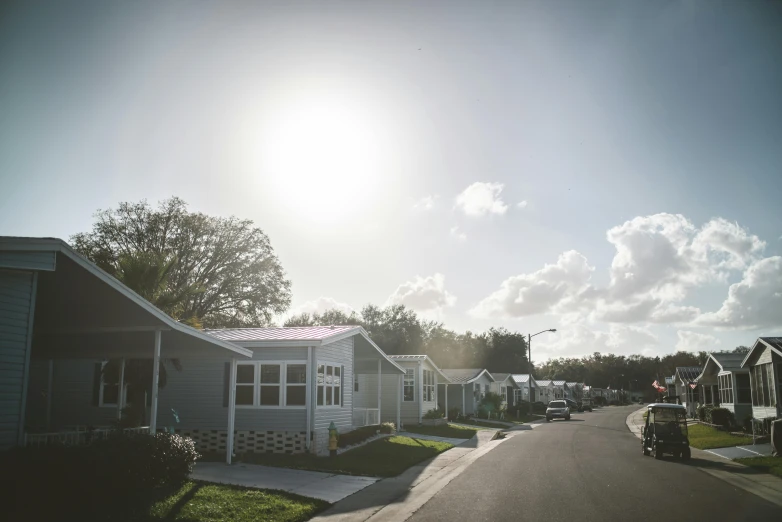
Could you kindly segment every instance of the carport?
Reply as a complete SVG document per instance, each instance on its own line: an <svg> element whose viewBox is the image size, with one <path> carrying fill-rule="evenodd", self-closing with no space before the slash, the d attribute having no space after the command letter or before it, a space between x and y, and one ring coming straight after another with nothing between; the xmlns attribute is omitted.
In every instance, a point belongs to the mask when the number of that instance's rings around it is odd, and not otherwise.
<svg viewBox="0 0 782 522"><path fill-rule="evenodd" d="M149 420L149 429L152 434L157 431L158 415L158 383L161 360L220 351L234 360L250 358L252 351L218 339L176 321L74 251L61 239L0 237L0 359L3 381L0 402L0 448L25 444L25 418L31 360L80 359L151 359L153 363ZM233 409L235 390L231 386L227 421L229 441L226 458L230 462L231 438L233 434ZM51 408L51 392L47 396L47 416ZM116 410L122 410L121 392ZM120 374L120 391L124 385Z"/></svg>

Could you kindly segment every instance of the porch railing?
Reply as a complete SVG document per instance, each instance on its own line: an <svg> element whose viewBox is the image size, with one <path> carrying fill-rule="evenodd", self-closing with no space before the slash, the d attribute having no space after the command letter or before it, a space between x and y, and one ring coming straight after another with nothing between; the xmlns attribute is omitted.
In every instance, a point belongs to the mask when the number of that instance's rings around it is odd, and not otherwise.
<svg viewBox="0 0 782 522"><path fill-rule="evenodd" d="M105 439L120 431L124 434L143 433L149 433L150 427L144 427L126 428L119 430L112 428L86 429L78 429L71 431L66 431L46 433L25 433L24 442L25 446L39 447L54 444L69 446L75 446L88 444L93 441Z"/></svg>
<svg viewBox="0 0 782 522"><path fill-rule="evenodd" d="M352 416L352 424L356 427L376 425L380 425L380 410L377 408L354 408Z"/></svg>

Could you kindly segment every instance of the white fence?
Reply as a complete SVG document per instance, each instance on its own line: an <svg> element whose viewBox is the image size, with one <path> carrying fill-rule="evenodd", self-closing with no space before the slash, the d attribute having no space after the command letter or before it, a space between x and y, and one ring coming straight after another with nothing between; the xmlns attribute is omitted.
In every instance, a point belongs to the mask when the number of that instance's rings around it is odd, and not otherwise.
<svg viewBox="0 0 782 522"><path fill-rule="evenodd" d="M96 440L106 439L112 435L118 433L119 430L111 428L89 429L77 429L73 431L67 431L47 433L26 433L24 442L25 446L30 446L39 447L53 444L71 446L84 445ZM149 433L150 429L147 425L147 427L125 428L120 431L124 434L139 433Z"/></svg>
<svg viewBox="0 0 782 522"><path fill-rule="evenodd" d="M377 408L357 408L353 407L352 424L355 427L367 426L380 424L380 410Z"/></svg>

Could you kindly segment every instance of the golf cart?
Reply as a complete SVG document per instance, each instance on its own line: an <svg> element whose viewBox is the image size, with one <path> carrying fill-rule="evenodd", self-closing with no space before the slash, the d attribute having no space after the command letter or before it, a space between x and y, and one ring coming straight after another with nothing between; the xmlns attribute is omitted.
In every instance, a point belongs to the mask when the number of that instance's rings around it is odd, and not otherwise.
<svg viewBox="0 0 782 522"><path fill-rule="evenodd" d="M591 412L593 411L592 400L591 398L582 398L582 399L578 404L578 411L581 412L586 411Z"/></svg>
<svg viewBox="0 0 782 522"><path fill-rule="evenodd" d="M644 455L649 455L653 453L656 459L662 459L664 453L672 454L677 458L689 459L691 455L688 437L686 410L684 406L674 404L654 403L647 406L647 415L642 432L642 447Z"/></svg>

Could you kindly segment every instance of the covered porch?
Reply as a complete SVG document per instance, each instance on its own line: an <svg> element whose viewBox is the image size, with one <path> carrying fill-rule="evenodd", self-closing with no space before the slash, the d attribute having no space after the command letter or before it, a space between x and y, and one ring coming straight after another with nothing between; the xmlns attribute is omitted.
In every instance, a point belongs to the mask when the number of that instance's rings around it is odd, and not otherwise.
<svg viewBox="0 0 782 522"><path fill-rule="evenodd" d="M353 384L352 421L353 428L377 425L386 421L394 422L397 430L401 424L401 410L402 392L405 370L391 359L373 342L366 336L356 336L354 344L353 366L354 370Z"/></svg>
<svg viewBox="0 0 782 522"><path fill-rule="evenodd" d="M27 346L20 381L21 399L17 445L43 445L55 441L71 444L80 444L105 436L117 426L129 401L127 372L131 366L146 368L146 381L136 393L143 397L143 425L126 429L156 433L161 421L172 425L171 414L163 416L158 412L162 366L181 357L201 356L234 361L251 356L251 351L214 338L174 320L75 252L64 242L54 239L4 238L0 242L0 266L14 275L29 274L32 281L29 301ZM226 414L226 426L231 433L232 417ZM117 372L105 372L109 360ZM226 451L226 458L230 461L230 451Z"/></svg>

